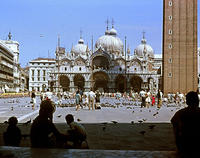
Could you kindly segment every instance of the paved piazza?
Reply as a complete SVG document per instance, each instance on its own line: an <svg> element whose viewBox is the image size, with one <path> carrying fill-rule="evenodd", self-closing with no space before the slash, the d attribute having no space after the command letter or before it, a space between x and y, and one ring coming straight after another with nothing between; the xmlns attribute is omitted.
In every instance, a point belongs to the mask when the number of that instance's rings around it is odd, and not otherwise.
<svg viewBox="0 0 200 158"><path fill-rule="evenodd" d="M177 110L184 107L186 105L178 106L174 104L169 104L163 103L163 106L158 110L156 106L148 108L140 108L140 102L137 103L132 101L129 101L123 98L119 101L114 98L101 98L101 102L102 108L99 110L88 110L88 107L84 107L83 109L75 110L74 101L73 99L61 100L65 107L57 107L54 116L54 123L61 123L65 122L65 118L66 114L70 113L74 115L76 120L78 119L82 123L97 123L108 122L116 121L120 123L128 123L132 121L135 123L142 121L143 122L170 122L171 118ZM29 97L22 98L12 98L0 99L0 123L2 123L12 116L16 116L21 124L31 119L32 120L38 115L39 109L40 99L41 98L37 97L37 104L34 110L32 110ZM57 102L56 98L54 98L54 101Z"/></svg>

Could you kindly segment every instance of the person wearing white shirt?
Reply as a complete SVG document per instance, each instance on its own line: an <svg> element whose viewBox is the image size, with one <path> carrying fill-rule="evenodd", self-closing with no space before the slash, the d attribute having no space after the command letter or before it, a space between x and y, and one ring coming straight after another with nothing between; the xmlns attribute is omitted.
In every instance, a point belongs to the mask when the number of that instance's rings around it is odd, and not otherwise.
<svg viewBox="0 0 200 158"><path fill-rule="evenodd" d="M94 110L95 99L96 95L95 94L92 90L93 89L91 89L88 95L89 105L89 111L92 105L92 110Z"/></svg>

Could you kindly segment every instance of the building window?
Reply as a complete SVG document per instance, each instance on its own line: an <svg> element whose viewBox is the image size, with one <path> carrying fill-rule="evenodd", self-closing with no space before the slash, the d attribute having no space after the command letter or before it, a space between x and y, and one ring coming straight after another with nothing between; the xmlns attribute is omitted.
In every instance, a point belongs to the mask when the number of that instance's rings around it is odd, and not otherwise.
<svg viewBox="0 0 200 158"><path fill-rule="evenodd" d="M67 67L65 67L65 71L67 71Z"/></svg>
<svg viewBox="0 0 200 158"><path fill-rule="evenodd" d="M81 67L79 67L79 71L81 71Z"/></svg>
<svg viewBox="0 0 200 158"><path fill-rule="evenodd" d="M135 71L137 71L137 68L134 68Z"/></svg>
<svg viewBox="0 0 200 158"><path fill-rule="evenodd" d="M38 81L40 81L40 77L38 77Z"/></svg>
<svg viewBox="0 0 200 158"><path fill-rule="evenodd" d="M32 70L32 76L34 76L34 70Z"/></svg>
<svg viewBox="0 0 200 158"><path fill-rule="evenodd" d="M169 2L169 6L172 6L172 1L170 0Z"/></svg>
<svg viewBox="0 0 200 158"><path fill-rule="evenodd" d="M38 76L40 76L40 70L38 70Z"/></svg>
<svg viewBox="0 0 200 158"><path fill-rule="evenodd" d="M34 81L34 77L32 77L32 81Z"/></svg>
<svg viewBox="0 0 200 158"><path fill-rule="evenodd" d="M43 77L43 81L45 81L45 77Z"/></svg>
<svg viewBox="0 0 200 158"><path fill-rule="evenodd" d="M172 30L170 28L168 33L171 35L172 34Z"/></svg>
<svg viewBox="0 0 200 158"><path fill-rule="evenodd" d="M46 70L43 70L43 76L47 75L46 74Z"/></svg>
<svg viewBox="0 0 200 158"><path fill-rule="evenodd" d="M169 58L169 63L172 63L172 58Z"/></svg>
<svg viewBox="0 0 200 158"><path fill-rule="evenodd" d="M37 91L40 91L40 87L37 87Z"/></svg>
<svg viewBox="0 0 200 158"><path fill-rule="evenodd" d="M169 47L169 49L172 49L172 44L170 42Z"/></svg>
<svg viewBox="0 0 200 158"><path fill-rule="evenodd" d="M168 73L168 77L172 77L172 73L170 73L172 72Z"/></svg>
<svg viewBox="0 0 200 158"><path fill-rule="evenodd" d="M170 14L169 19L170 20L172 20L172 16Z"/></svg>

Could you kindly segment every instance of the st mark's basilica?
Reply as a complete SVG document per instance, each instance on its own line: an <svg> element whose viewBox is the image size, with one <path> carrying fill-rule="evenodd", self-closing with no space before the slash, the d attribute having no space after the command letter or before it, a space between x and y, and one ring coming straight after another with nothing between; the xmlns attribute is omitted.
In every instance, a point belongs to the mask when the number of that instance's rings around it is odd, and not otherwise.
<svg viewBox="0 0 200 158"><path fill-rule="evenodd" d="M98 38L94 45L94 49L90 50L88 46L84 42L83 38L81 36L76 45L72 47L69 53L65 53L65 48L58 46L55 53L56 55L56 61L54 70L50 74L49 86L52 91L70 91L74 92L78 87L84 91L89 91L91 87L95 90L99 89L102 92L114 92L118 91L121 92L128 91L132 89L137 92L143 89L144 90L156 91L160 88L160 84L162 59L161 57L156 58L153 50L151 46L147 44L147 40L145 38L144 33L140 43L134 50L134 52L131 52L129 47L126 48L126 38L124 44L122 41L117 35L117 31L112 24L111 30L107 27L104 35Z"/></svg>

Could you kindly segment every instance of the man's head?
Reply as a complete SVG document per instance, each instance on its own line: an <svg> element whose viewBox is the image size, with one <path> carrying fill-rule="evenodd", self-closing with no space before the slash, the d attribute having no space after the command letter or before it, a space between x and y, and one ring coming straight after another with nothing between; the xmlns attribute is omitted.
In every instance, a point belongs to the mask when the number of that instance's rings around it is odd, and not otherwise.
<svg viewBox="0 0 200 158"><path fill-rule="evenodd" d="M10 117L8 120L8 124L11 125L16 125L18 122L17 118L13 116L14 117Z"/></svg>
<svg viewBox="0 0 200 158"><path fill-rule="evenodd" d="M199 106L199 100L197 92L191 91L187 93L186 98L186 104L189 106L196 106L194 107Z"/></svg>
<svg viewBox="0 0 200 158"><path fill-rule="evenodd" d="M65 118L67 123L68 124L69 124L74 121L74 118L72 114L68 114L68 116L67 114Z"/></svg>
<svg viewBox="0 0 200 158"><path fill-rule="evenodd" d="M42 103L40 105L39 115L44 117L48 117L48 118L52 119L52 116L55 111L55 107L50 100L46 100L42 101Z"/></svg>

